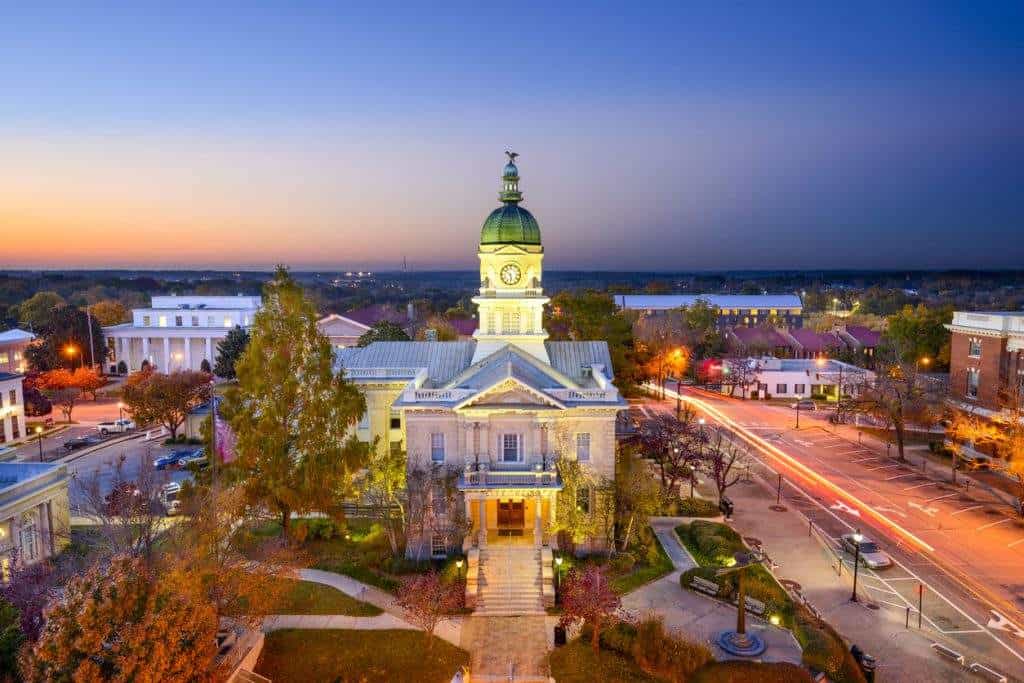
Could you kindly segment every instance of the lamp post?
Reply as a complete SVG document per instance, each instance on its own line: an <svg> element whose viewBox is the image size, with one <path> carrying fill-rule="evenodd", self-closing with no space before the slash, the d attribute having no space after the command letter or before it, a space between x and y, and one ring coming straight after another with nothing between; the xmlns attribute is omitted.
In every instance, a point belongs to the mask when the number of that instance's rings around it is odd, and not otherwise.
<svg viewBox="0 0 1024 683"><path fill-rule="evenodd" d="M854 575L853 590L849 601L855 602L858 601L857 594L857 586L860 548L860 544L863 539L863 537L858 528L852 536L855 546Z"/></svg>
<svg viewBox="0 0 1024 683"><path fill-rule="evenodd" d="M117 405L119 412L119 421L123 421L123 411L125 407L124 403L119 401Z"/></svg>
<svg viewBox="0 0 1024 683"><path fill-rule="evenodd" d="M796 429L799 430L800 426L800 419L801 399L798 398L796 405Z"/></svg>
<svg viewBox="0 0 1024 683"><path fill-rule="evenodd" d="M70 368L73 372L74 368L74 357L78 350L74 345L68 344L64 349L65 354L69 357Z"/></svg>
<svg viewBox="0 0 1024 683"><path fill-rule="evenodd" d="M455 563L457 568L457 574L460 581L462 578L462 570L464 562L462 558L457 559Z"/></svg>
<svg viewBox="0 0 1024 683"><path fill-rule="evenodd" d="M560 585L561 581L560 579L561 567L564 559L560 556L555 558L555 601L556 605L560 603Z"/></svg>
<svg viewBox="0 0 1024 683"><path fill-rule="evenodd" d="M717 577L732 573L737 573L737 622L735 631L723 631L716 637L716 642L722 649L731 654L742 656L756 656L764 652L766 645L763 639L755 633L747 634L745 627L745 592L744 577L748 568L760 561L752 554L738 551L730 561L730 565L715 572Z"/></svg>
<svg viewBox="0 0 1024 683"><path fill-rule="evenodd" d="M43 435L42 437L43 427L36 425L35 430L37 437L39 452L39 458L40 462L43 462L43 456L42 443Z"/></svg>

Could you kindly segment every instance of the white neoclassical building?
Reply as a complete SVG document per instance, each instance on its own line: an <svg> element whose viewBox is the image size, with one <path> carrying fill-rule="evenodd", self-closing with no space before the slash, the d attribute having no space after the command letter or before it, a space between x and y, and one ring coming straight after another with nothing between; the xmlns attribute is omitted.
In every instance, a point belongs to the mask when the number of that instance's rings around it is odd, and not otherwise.
<svg viewBox="0 0 1024 683"><path fill-rule="evenodd" d="M124 362L129 372L136 371L145 363L162 371L186 369L199 370L204 360L213 366L217 353L217 344L235 327L250 327L261 304L261 296L181 296L152 296L150 308L132 309L132 322L103 328L109 349L108 364L111 372L117 372L120 362Z"/></svg>
<svg viewBox="0 0 1024 683"><path fill-rule="evenodd" d="M0 463L0 582L5 583L10 579L12 569L20 565L30 565L54 556L69 543L70 517L68 494L69 475L65 464L33 463Z"/></svg>
<svg viewBox="0 0 1024 683"><path fill-rule="evenodd" d="M543 325L543 251L538 223L520 203L518 170L511 157L502 174L501 205L484 222L479 243L480 289L475 299L480 323L471 341L376 342L364 348L337 349L336 364L365 393L368 409L356 431L362 440L406 452L410 477L416 471L446 472L456 480L457 500L435 502L433 513L463 520L453 539L444 527L424 530L420 538L409 538L407 553L413 556L436 555L458 546L470 552L470 580L483 565L484 549L509 544L537 549L538 557L557 541L559 499L567 490L557 463L576 461L594 485L574 491L571 506L587 509L594 503L598 483L615 479L615 418L625 403L613 383L613 371L606 341L549 341ZM490 578L488 583L494 590L498 579ZM590 548L598 539L587 539Z"/></svg>

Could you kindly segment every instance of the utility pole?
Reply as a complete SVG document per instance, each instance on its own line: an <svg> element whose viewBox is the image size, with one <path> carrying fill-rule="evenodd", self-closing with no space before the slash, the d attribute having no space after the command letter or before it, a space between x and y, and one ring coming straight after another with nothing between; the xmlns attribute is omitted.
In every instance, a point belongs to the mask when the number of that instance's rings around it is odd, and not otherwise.
<svg viewBox="0 0 1024 683"><path fill-rule="evenodd" d="M86 306L88 333L89 341L90 363L91 368L95 369L94 351L91 312L90 307Z"/></svg>

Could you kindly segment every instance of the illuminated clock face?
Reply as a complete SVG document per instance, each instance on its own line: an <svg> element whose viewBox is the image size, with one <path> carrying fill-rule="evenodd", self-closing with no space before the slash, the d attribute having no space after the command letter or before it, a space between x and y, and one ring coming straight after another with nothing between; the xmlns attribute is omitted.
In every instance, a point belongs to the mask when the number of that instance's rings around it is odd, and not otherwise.
<svg viewBox="0 0 1024 683"><path fill-rule="evenodd" d="M513 285L519 282L521 278L521 271L518 265L511 263L506 265L502 268L500 273L502 282L508 285Z"/></svg>

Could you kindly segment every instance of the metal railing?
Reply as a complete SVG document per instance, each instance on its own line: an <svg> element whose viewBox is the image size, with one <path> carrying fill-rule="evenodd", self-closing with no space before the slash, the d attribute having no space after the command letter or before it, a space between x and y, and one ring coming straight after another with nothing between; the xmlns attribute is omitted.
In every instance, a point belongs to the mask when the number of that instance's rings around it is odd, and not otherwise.
<svg viewBox="0 0 1024 683"><path fill-rule="evenodd" d="M478 464L468 463L460 476L458 484L460 489L475 488L502 488L506 487L560 489L562 484L556 468L550 458L545 464L541 459L534 459L527 463L494 463L482 462Z"/></svg>

